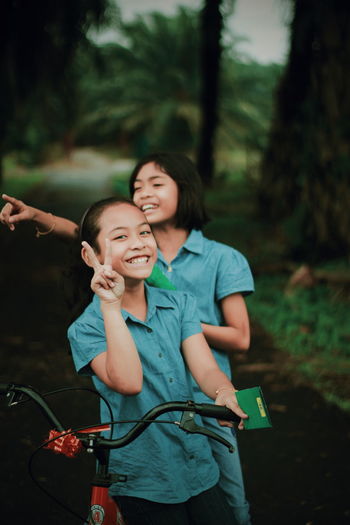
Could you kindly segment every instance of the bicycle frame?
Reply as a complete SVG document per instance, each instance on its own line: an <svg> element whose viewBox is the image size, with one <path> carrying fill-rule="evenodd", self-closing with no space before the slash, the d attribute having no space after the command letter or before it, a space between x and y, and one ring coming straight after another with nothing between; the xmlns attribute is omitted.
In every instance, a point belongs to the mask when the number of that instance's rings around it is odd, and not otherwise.
<svg viewBox="0 0 350 525"><path fill-rule="evenodd" d="M75 431L66 431L61 423L41 394L28 385L8 384L0 383L0 394L5 394L9 399L8 405L12 406L25 401L23 394L35 402L51 425L56 429L51 431L49 440L45 444L45 448L51 448L56 452L60 452L72 457L77 450L83 445L87 451L94 454L98 461L98 467L92 482L89 516L84 522L90 525L125 525L121 512L116 503L108 494L108 488L116 479L123 480L124 475L110 474L108 469L109 450L123 447L135 439L160 415L167 412L181 411L183 414L180 422L173 422L181 429L189 433L199 433L215 439L233 451L232 445L222 437L207 429L199 426L193 421L196 413L203 416L232 421L239 421L239 417L227 408L211 404L177 401L164 403L153 408L146 414L123 436L117 439L108 439L100 437L98 433L108 428L102 424L95 428L91 428ZM68 448L64 442L66 437L71 438Z"/></svg>

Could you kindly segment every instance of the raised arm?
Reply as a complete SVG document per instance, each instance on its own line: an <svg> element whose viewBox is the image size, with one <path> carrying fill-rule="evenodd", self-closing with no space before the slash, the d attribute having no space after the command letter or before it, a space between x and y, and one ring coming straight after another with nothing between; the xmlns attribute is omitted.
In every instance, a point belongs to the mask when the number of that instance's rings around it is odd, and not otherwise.
<svg viewBox="0 0 350 525"><path fill-rule="evenodd" d="M59 237L66 238L74 238L77 233L77 224L70 220L62 217L55 216L51 213L29 206L22 201L13 197L3 194L2 197L6 202L0 213L0 222L8 227L12 231L14 231L17 224L24 221L30 221L34 223L36 227L36 236L38 237L46 235L51 233Z"/></svg>
<svg viewBox="0 0 350 525"><path fill-rule="evenodd" d="M134 341L121 313L121 305L124 292L124 278L112 269L111 242L106 238L106 247L104 263L100 263L89 243L83 242L82 256L86 263L94 269L94 275L91 282L91 288L100 297L101 310L103 315L107 345L107 349L92 360L90 364L93 371L107 386L124 395L135 395L141 391L143 378L141 361Z"/></svg>

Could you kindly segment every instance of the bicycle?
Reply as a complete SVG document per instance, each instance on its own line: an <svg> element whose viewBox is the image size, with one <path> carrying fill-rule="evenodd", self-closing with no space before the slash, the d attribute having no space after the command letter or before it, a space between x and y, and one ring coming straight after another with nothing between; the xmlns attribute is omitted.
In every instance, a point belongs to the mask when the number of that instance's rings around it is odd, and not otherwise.
<svg viewBox="0 0 350 525"><path fill-rule="evenodd" d="M163 403L154 407L139 420L135 424L124 436L116 439L110 439L100 436L99 433L110 429L111 425L118 422L112 421L78 429L66 430L57 416L50 407L42 394L30 386L11 383L0 383L0 393L9 397L8 406L13 406L31 400L35 402L54 429L50 431L49 437L37 450L48 448L72 458L84 448L97 459L97 468L91 484L90 506L87 519L78 515L49 493L31 476L38 486L42 490L64 508L85 523L89 525L126 525L116 503L108 494L108 488L114 481L126 481L126 476L122 474L112 474L108 472L109 450L122 447L130 443L135 439L162 414L169 412L182 412L181 420L172 422L182 431L201 434L218 441L228 448L230 452L234 452L232 445L219 435L206 428L198 426L194 419L196 414L207 417L232 421L239 421L239 417L226 407L219 406L212 404L196 403L192 401L177 401Z"/></svg>

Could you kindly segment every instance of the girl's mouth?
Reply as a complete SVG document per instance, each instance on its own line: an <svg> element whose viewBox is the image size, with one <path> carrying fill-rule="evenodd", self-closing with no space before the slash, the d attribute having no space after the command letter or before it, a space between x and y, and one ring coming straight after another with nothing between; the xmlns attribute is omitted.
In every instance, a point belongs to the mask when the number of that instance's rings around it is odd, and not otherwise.
<svg viewBox="0 0 350 525"><path fill-rule="evenodd" d="M149 256L135 256L125 261L129 264L138 265L147 264L150 258Z"/></svg>
<svg viewBox="0 0 350 525"><path fill-rule="evenodd" d="M156 204L144 204L141 208L142 211L144 212L150 210L152 210L158 208L158 205Z"/></svg>

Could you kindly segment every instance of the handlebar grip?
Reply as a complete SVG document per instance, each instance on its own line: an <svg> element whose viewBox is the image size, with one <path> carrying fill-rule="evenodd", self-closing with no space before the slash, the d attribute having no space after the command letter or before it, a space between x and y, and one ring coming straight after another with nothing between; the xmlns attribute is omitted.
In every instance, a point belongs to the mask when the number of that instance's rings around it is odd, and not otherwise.
<svg viewBox="0 0 350 525"><path fill-rule="evenodd" d="M201 407L199 411L200 416L205 416L214 418L222 420L225 420L239 422L241 418L227 407L211 404L207 404L203 403L197 406Z"/></svg>

